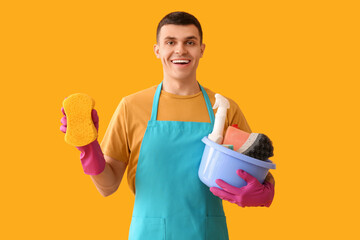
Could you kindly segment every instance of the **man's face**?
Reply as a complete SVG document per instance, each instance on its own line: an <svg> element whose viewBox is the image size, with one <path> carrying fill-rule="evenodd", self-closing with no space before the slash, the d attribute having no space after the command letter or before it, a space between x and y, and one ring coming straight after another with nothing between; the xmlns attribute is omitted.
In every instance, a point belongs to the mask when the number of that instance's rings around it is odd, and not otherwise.
<svg viewBox="0 0 360 240"><path fill-rule="evenodd" d="M182 25L166 24L161 29L158 38L158 43L154 45L154 50L156 55L162 62L165 78L170 78L180 80L188 80L192 78L196 79L196 71L199 61L203 54L205 48L205 44L200 44L200 35L198 30L195 25Z"/></svg>

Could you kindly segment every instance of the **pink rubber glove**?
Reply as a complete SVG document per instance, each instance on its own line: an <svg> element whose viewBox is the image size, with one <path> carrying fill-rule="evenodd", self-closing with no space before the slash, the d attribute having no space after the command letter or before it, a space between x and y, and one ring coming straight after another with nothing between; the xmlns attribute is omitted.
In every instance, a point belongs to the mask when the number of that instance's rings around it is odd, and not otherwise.
<svg viewBox="0 0 360 240"><path fill-rule="evenodd" d="M274 185L266 180L263 185L254 177L249 174L243 170L239 169L236 173L247 182L247 185L240 188L235 187L231 185L220 179L218 179L215 181L217 185L221 187L222 189L215 187L211 187L210 190L214 195L222 199L238 205L242 207L259 206L264 206L268 207L271 205L274 195Z"/></svg>
<svg viewBox="0 0 360 240"><path fill-rule="evenodd" d="M105 168L105 160L99 144L97 140L96 138L96 140L87 145L79 147L75 147L81 152L80 157L81 161L85 174L92 175L96 175L101 173ZM60 130L65 133L66 133L67 126L67 122L66 115L63 108L61 110L64 116L61 120L62 126L61 124ZM93 109L92 112L92 119L96 129L98 130L99 124L99 119L97 113L95 109Z"/></svg>

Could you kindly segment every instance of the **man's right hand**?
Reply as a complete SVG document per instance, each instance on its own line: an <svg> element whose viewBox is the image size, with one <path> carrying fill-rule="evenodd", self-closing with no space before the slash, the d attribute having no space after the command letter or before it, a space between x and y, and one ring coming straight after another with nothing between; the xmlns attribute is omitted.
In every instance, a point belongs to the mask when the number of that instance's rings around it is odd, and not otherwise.
<svg viewBox="0 0 360 240"><path fill-rule="evenodd" d="M79 147L76 147L81 153L80 157L83 168L85 173L89 175L95 175L99 174L104 170L105 166L105 160L99 144L97 140L96 138L96 140L87 145ZM61 119L62 126L61 124L60 129L63 133L66 133L67 127L67 120L64 108L61 109L61 110L64 116ZM96 129L97 131L99 127L99 120L97 112L94 108L91 113L92 115L92 119Z"/></svg>
<svg viewBox="0 0 360 240"><path fill-rule="evenodd" d="M62 106L61 111L63 114L64 115L61 119L62 126L61 124L60 128L60 131L63 131L61 132L66 133L67 127L67 120L64 108ZM98 132L99 124L99 118L96 110L94 109L92 109L92 114L91 112L93 122L96 129Z"/></svg>

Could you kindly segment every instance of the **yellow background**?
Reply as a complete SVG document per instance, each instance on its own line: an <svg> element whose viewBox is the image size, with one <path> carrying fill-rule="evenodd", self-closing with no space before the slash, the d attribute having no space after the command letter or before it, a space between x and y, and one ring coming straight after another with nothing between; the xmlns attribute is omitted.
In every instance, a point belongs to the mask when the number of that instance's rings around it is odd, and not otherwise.
<svg viewBox="0 0 360 240"><path fill-rule="evenodd" d="M276 180L276 195L271 208L241 208L229 203L224 203L231 239L358 239L359 193L359 157L358 153L359 133L359 34L359 6L353 1L163 1L2 1L0 5L0 22L1 136L0 182L1 186L0 239L127 239L134 198L124 180L115 195L104 198L96 191L89 177L83 174L78 151L65 143L63 134L59 131L62 99L73 93L84 92L94 97L100 118L99 140L101 140L114 110L122 97L159 83L162 78L162 65L153 53L156 26L163 15L176 10L188 11L199 19L203 27L206 49L198 70L198 79L202 85L233 99L239 104L254 131L266 133L274 141L276 170L272 171Z"/></svg>

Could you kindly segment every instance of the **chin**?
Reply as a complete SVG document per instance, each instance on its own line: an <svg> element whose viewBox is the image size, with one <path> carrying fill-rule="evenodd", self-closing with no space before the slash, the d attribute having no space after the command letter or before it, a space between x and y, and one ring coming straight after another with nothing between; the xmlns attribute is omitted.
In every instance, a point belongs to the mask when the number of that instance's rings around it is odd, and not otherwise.
<svg viewBox="0 0 360 240"><path fill-rule="evenodd" d="M187 80L191 78L192 78L193 75L191 74L182 73L184 74L179 73L181 74L175 74L171 75L171 78L178 80L182 80L185 81L183 80Z"/></svg>

